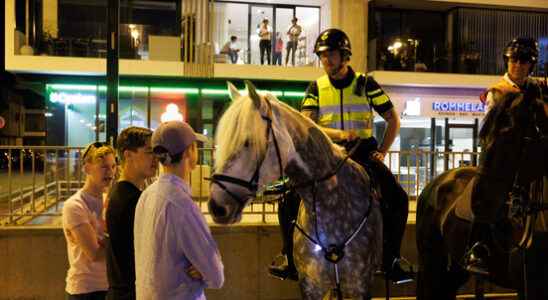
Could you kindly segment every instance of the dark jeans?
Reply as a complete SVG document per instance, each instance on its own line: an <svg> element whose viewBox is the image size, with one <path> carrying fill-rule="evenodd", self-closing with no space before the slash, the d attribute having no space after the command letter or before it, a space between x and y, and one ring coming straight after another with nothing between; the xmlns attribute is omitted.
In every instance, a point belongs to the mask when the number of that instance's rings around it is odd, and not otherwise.
<svg viewBox="0 0 548 300"><path fill-rule="evenodd" d="M238 52L236 51L232 51L232 50L228 52L228 57L229 55L232 64L236 64L238 59Z"/></svg>
<svg viewBox="0 0 548 300"><path fill-rule="evenodd" d="M135 288L133 285L131 289L109 289L109 290L106 297L107 300L135 300L136 298L135 292Z"/></svg>
<svg viewBox="0 0 548 300"><path fill-rule="evenodd" d="M370 176L371 180L378 184L381 192L381 197L380 201L383 220L384 252L383 264L385 268L390 268L394 259L400 257L400 252L401 244L406 226L408 214L408 196L389 169L383 163L369 158L372 151L377 150L377 142L373 137L362 141L358 149L357 148L351 158L363 166ZM286 201L281 201L278 211L279 220L282 232L283 242L283 252L288 256L288 260L291 265L292 261L292 253L293 243L292 239L293 231L292 221L296 219L300 200L300 198L296 197L286 197ZM349 152L356 142L345 145Z"/></svg>
<svg viewBox="0 0 548 300"><path fill-rule="evenodd" d="M264 64L264 60L265 52L266 50L266 55L267 61L270 66L271 62L271 49L272 51L271 41L269 40L260 40L260 45L259 43L260 49L260 61L262 66Z"/></svg>
<svg viewBox="0 0 548 300"><path fill-rule="evenodd" d="M93 292L84 294L80 294L72 295L67 293L67 300L105 300L107 292L105 291L95 291L97 292Z"/></svg>
<svg viewBox="0 0 548 300"><path fill-rule="evenodd" d="M273 65L281 65L282 63L282 53L280 52L274 52L273 57Z"/></svg>
<svg viewBox="0 0 548 300"><path fill-rule="evenodd" d="M407 194L398 182L395 177L384 163L370 158L371 152L377 150L377 141L373 138L364 139L351 157L355 161L362 165L375 183L379 186L381 194L380 205L381 203L381 211L383 218L383 226L384 248L383 262L385 269L390 268L394 259L400 257L400 249L407 222L409 201ZM348 152L355 145L353 142L346 146Z"/></svg>
<svg viewBox="0 0 548 300"><path fill-rule="evenodd" d="M295 54L297 47L298 41L289 41L287 42L286 51L286 57L285 62L286 66L288 63L289 55L291 52L292 65L295 66Z"/></svg>

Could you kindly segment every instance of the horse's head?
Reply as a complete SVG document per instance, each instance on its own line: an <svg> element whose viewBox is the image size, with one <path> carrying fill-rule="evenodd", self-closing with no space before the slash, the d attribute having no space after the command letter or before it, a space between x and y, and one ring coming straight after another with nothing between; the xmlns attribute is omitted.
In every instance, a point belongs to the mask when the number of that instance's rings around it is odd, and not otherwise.
<svg viewBox="0 0 548 300"><path fill-rule="evenodd" d="M522 184L526 184L546 173L546 153L547 119L542 103L534 89L524 94L520 93L513 93L507 94L491 109L487 115L480 133L483 148L480 166L484 173L489 173L499 178L504 178L507 183L518 177Z"/></svg>
<svg viewBox="0 0 548 300"><path fill-rule="evenodd" d="M266 183L276 180L283 174L283 169L288 160L288 156L293 152L292 140L285 126L280 120L281 109L282 105L274 96L269 94L265 96L259 95L251 82L246 82L248 95L241 95L235 87L229 83L229 87L232 103L222 116L218 124L215 139L216 147L215 163L210 192L209 210L215 222L226 224L238 222L241 218L243 208L254 199L258 189Z"/></svg>

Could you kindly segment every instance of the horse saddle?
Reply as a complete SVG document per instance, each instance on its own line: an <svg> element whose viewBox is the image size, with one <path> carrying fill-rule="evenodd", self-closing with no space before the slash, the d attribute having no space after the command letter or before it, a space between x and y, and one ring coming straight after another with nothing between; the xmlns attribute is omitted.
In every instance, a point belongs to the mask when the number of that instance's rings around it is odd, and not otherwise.
<svg viewBox="0 0 548 300"><path fill-rule="evenodd" d="M477 176L474 176L465 186L463 191L456 198L450 206L445 211L442 216L441 220L440 225L442 232L446 221L451 212L454 211L455 216L463 220L470 222L474 222L474 214L472 210L471 200L472 198L472 192L477 180Z"/></svg>

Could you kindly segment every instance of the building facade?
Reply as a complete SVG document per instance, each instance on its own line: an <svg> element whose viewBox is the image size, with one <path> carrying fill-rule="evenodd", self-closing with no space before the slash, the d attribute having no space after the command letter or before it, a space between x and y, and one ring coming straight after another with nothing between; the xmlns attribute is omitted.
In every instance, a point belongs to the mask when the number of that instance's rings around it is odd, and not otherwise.
<svg viewBox="0 0 548 300"><path fill-rule="evenodd" d="M228 101L226 81L233 81L243 89L242 79L252 79L261 90L270 92L297 108L308 82L324 74L312 48L318 32L330 27L342 28L350 36L353 51L352 66L359 71L368 70L388 92L402 118L402 131L392 150L414 150L477 151L476 134L485 109L478 99L480 93L504 73L500 51L508 40L517 35L535 36L541 43L541 57L535 75L542 75L548 54L548 1L521 1L519 5L509 0L487 1L483 5L466 1L377 1L349 0L249 1L165 0L161 1L120 1L120 73L118 130L132 125L156 128L165 113L179 114L202 133L213 135L216 123ZM106 115L106 0L5 0L5 69L40 92L41 97L26 100L34 103L33 112L43 112L38 132L39 143L47 145L82 146L93 141L105 139ZM279 33L282 44L281 65L261 63L258 26L266 18L269 22L273 53ZM287 49L291 18L297 18L302 31L295 49ZM231 48L238 51L234 64L223 49L233 35L237 39ZM377 118L375 132L380 136L385 125ZM23 137L16 143L27 144L23 129ZM3 139L4 143L13 143L13 139ZM295 66L292 59L290 52L295 55Z"/></svg>

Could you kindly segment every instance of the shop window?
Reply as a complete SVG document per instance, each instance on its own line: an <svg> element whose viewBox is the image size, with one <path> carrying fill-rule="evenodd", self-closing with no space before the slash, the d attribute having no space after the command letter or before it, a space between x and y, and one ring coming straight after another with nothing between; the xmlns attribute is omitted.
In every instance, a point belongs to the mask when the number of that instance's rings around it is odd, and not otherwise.
<svg viewBox="0 0 548 300"><path fill-rule="evenodd" d="M163 121L172 120L183 120L189 123L188 117L187 96L185 93L174 91L167 89L157 89L151 88L150 97L150 109L151 113L150 117L151 121L150 128L154 131Z"/></svg>
<svg viewBox="0 0 548 300"><path fill-rule="evenodd" d="M147 101L148 97L148 88L144 87L140 88L136 88L120 89L119 94L119 103L118 107L119 117L119 123L118 128L119 132L126 128L131 126L148 127Z"/></svg>
<svg viewBox="0 0 548 300"><path fill-rule="evenodd" d="M247 58L248 50L248 22L247 20L248 4L230 3L223 3L217 2L215 5L215 18L214 22L215 26L213 32L213 39L215 54L215 63L230 63L230 59L227 54L221 53L223 46L230 41L230 36L236 36L237 40L236 39L235 47L239 49L237 63L248 63Z"/></svg>
<svg viewBox="0 0 548 300"><path fill-rule="evenodd" d="M296 7L296 16L298 19L298 24L301 26L303 31L300 36L297 51L297 65L316 65L318 64L316 55L314 53L314 44L316 39L319 35L320 8L302 7Z"/></svg>

